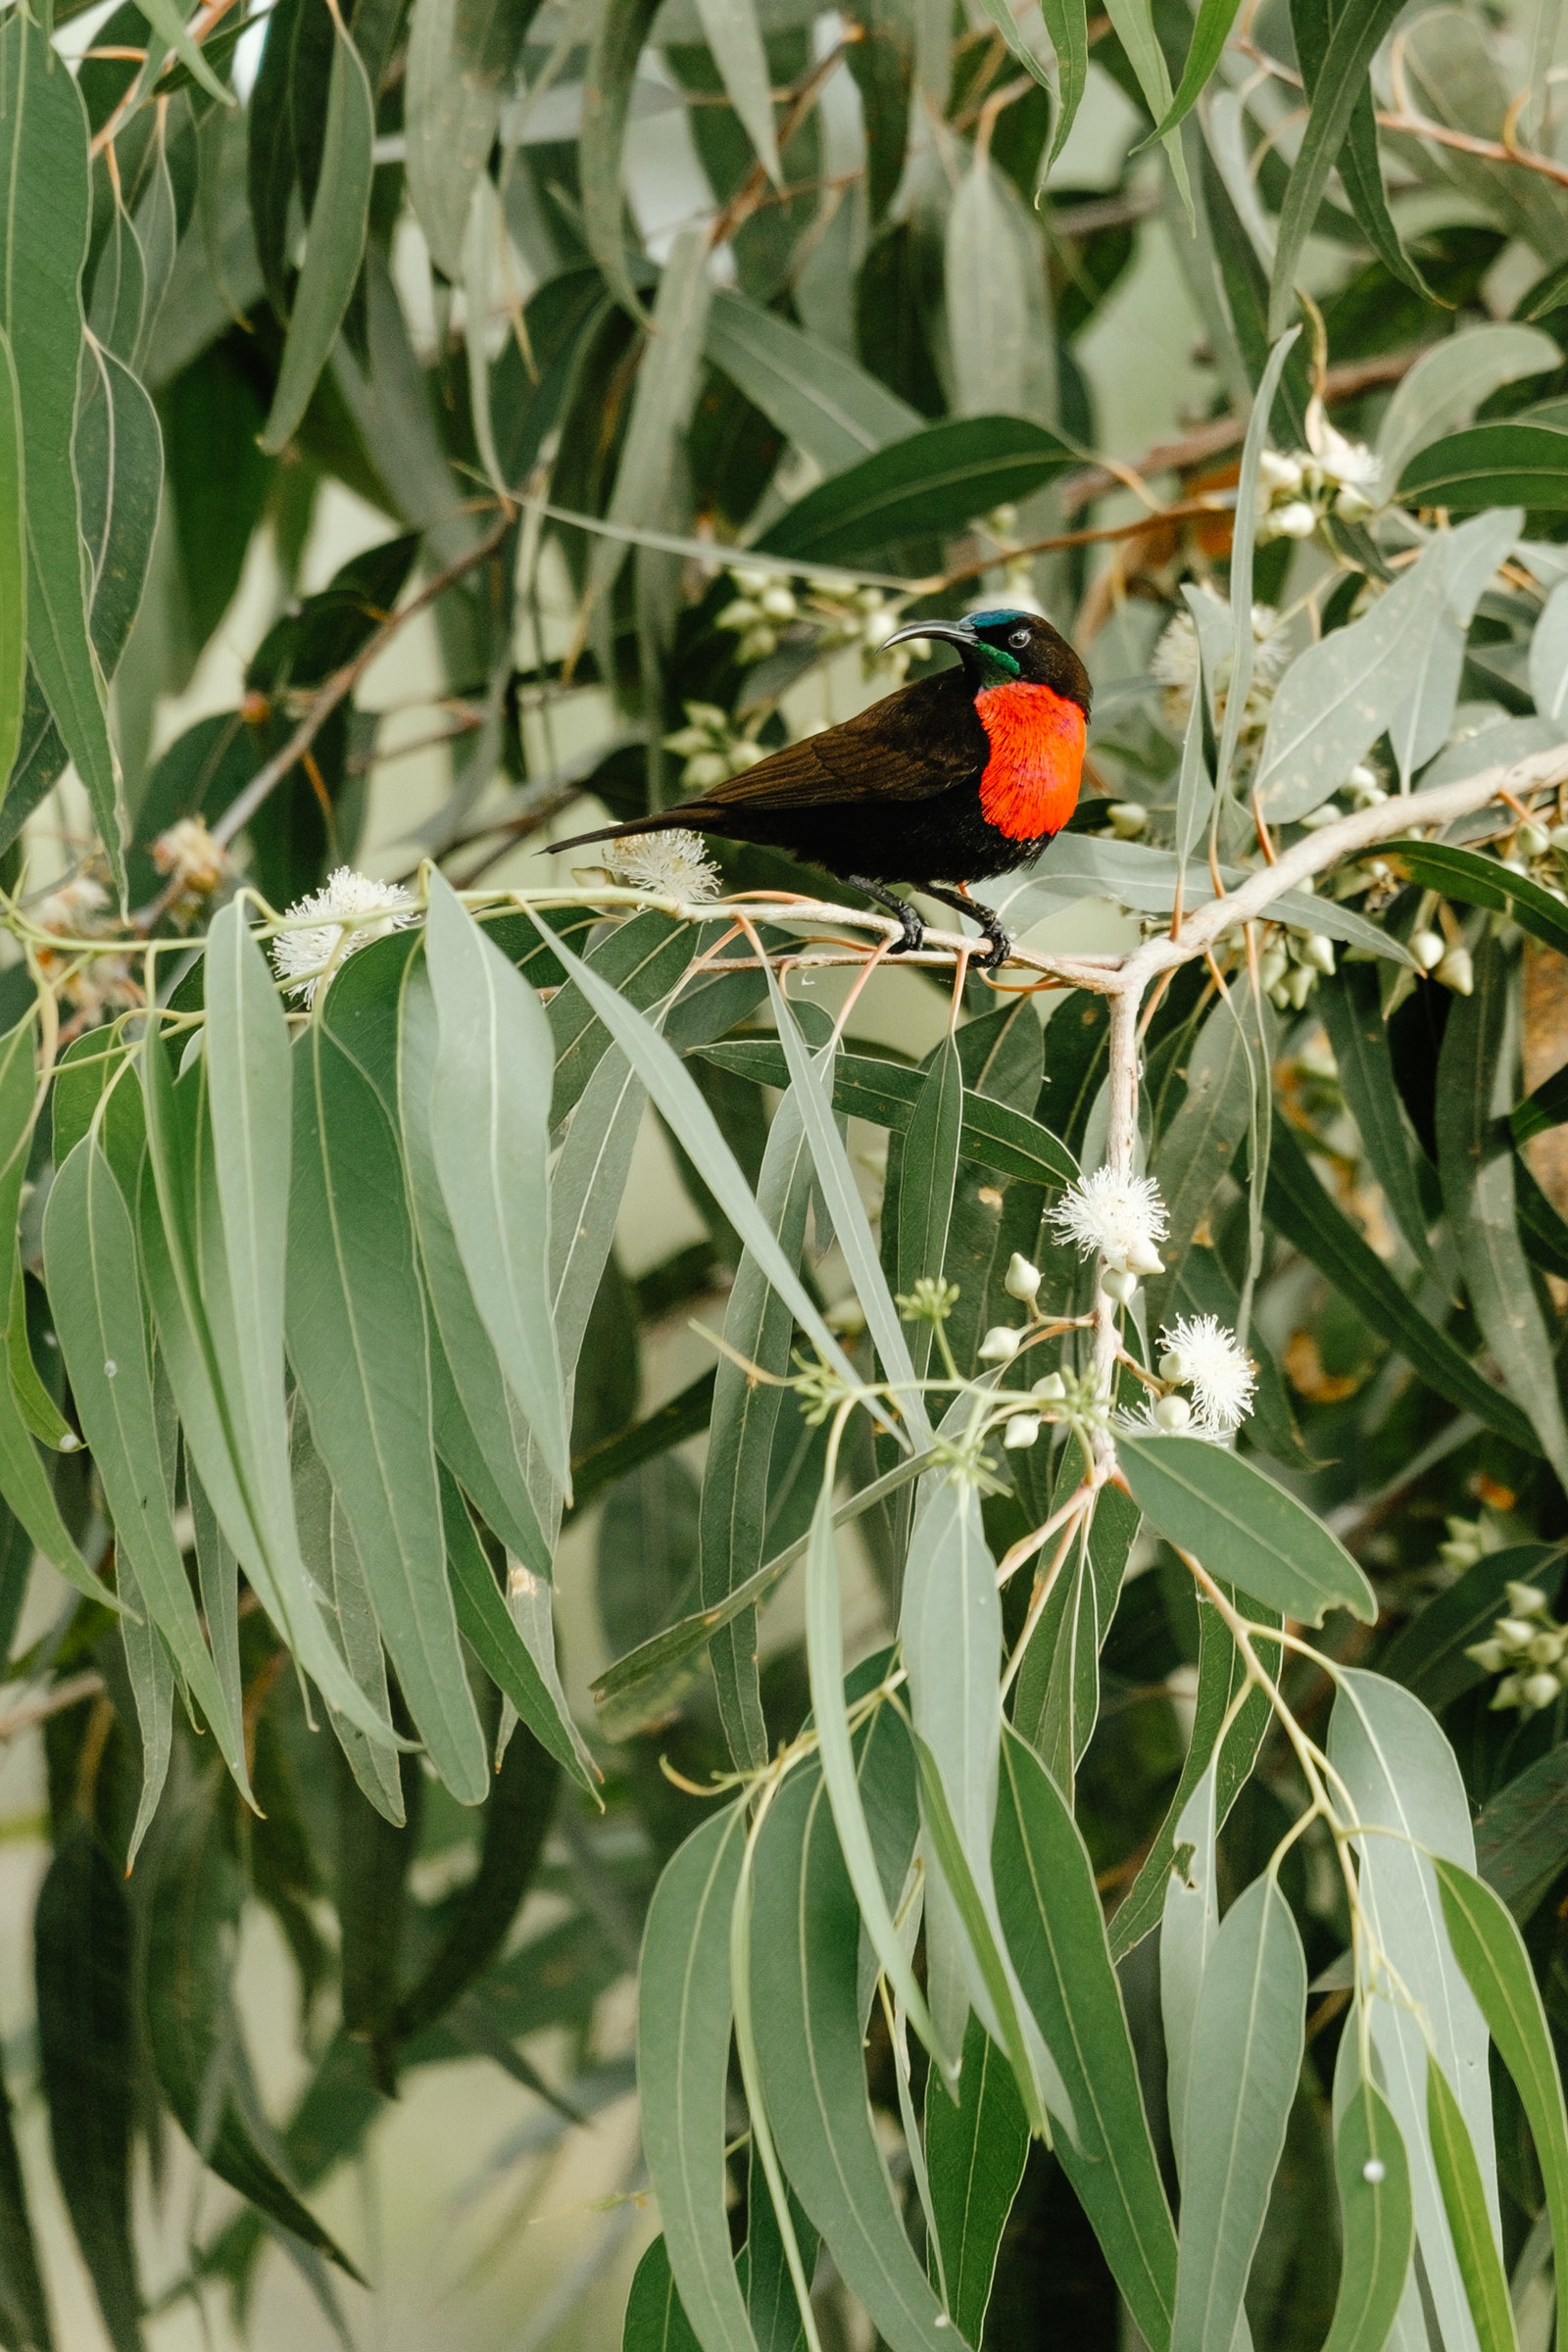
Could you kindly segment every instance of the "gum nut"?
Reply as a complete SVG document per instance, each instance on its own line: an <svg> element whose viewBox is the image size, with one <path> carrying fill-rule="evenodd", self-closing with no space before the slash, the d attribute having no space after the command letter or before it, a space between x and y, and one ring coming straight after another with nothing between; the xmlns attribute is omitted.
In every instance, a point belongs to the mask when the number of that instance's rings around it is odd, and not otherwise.
<svg viewBox="0 0 1568 2352"><path fill-rule="evenodd" d="M1289 959L1285 951L1276 945L1266 950L1260 959L1259 974L1262 985L1266 992L1278 986L1289 966Z"/></svg>
<svg viewBox="0 0 1568 2352"><path fill-rule="evenodd" d="M1370 2158L1361 2167L1361 2176L1364 2181L1374 2186L1380 2184L1386 2177L1386 2167L1382 2159Z"/></svg>
<svg viewBox="0 0 1568 2352"><path fill-rule="evenodd" d="M1559 851L1568 851L1568 823L1559 823L1548 829L1548 840L1552 848Z"/></svg>
<svg viewBox="0 0 1568 2352"><path fill-rule="evenodd" d="M1271 1004L1277 1011L1284 1012L1292 1008L1292 1000L1284 980L1269 988L1267 992Z"/></svg>
<svg viewBox="0 0 1568 2352"><path fill-rule="evenodd" d="M1332 976L1335 969L1335 954L1334 943L1326 935L1316 933L1307 935L1300 952L1302 961L1326 976Z"/></svg>
<svg viewBox="0 0 1568 2352"><path fill-rule="evenodd" d="M725 607L717 617L717 625L724 629L739 632L750 628L762 618L762 607L749 598L738 598Z"/></svg>
<svg viewBox="0 0 1568 2352"><path fill-rule="evenodd" d="M1033 1446L1038 1439L1042 1425L1041 1416L1030 1413L1015 1413L1008 1418L1004 1426L1003 1444L1006 1449L1022 1449Z"/></svg>
<svg viewBox="0 0 1568 2352"><path fill-rule="evenodd" d="M1164 1260L1150 1242L1138 1242L1128 1250L1126 1261L1128 1269L1139 1276L1150 1277L1164 1272Z"/></svg>
<svg viewBox="0 0 1568 2352"><path fill-rule="evenodd" d="M1315 982L1316 974L1310 966L1303 963L1296 966L1288 975L1283 985L1289 1002L1298 1011L1302 1009Z"/></svg>
<svg viewBox="0 0 1568 2352"><path fill-rule="evenodd" d="M1038 1293L1042 1278L1041 1271L1019 1252L1013 1251L1003 1285L1009 1296L1020 1300L1032 1300Z"/></svg>
<svg viewBox="0 0 1568 2352"><path fill-rule="evenodd" d="M1161 1355L1157 1368L1160 1378L1167 1383L1177 1383L1186 1378L1185 1360L1178 1350L1170 1350Z"/></svg>
<svg viewBox="0 0 1568 2352"><path fill-rule="evenodd" d="M1130 802L1113 805L1108 813L1111 829L1118 838L1132 839L1142 833L1148 825L1148 810L1142 804Z"/></svg>
<svg viewBox="0 0 1568 2352"><path fill-rule="evenodd" d="M1441 963L1446 951L1446 944L1441 934L1428 928L1414 934L1409 943L1410 954L1424 971L1432 971Z"/></svg>
<svg viewBox="0 0 1568 2352"><path fill-rule="evenodd" d="M1527 1651L1529 1662L1537 1667L1549 1667L1556 1663L1564 1648L1564 1635L1559 1629L1544 1630L1534 1637Z"/></svg>
<svg viewBox="0 0 1568 2352"><path fill-rule="evenodd" d="M1499 1682L1490 1702L1490 1711L1501 1711L1514 1707L1519 1703L1521 1692L1520 1677L1511 1673Z"/></svg>
<svg viewBox="0 0 1568 2352"><path fill-rule="evenodd" d="M1511 1654L1526 1652L1538 1629L1526 1621L1512 1617L1505 1617L1497 1621L1494 1627L1494 1636Z"/></svg>
<svg viewBox="0 0 1568 2352"><path fill-rule="evenodd" d="M75 1433L68 1430L62 1436L59 1442L59 1450L63 1452L73 1452L81 1448L82 1441Z"/></svg>
<svg viewBox="0 0 1568 2352"><path fill-rule="evenodd" d="M1500 1642L1494 1640L1489 1640L1468 1646L1463 1654L1488 1674L1500 1672L1505 1662L1505 1653Z"/></svg>
<svg viewBox="0 0 1568 2352"><path fill-rule="evenodd" d="M1332 800L1309 811L1298 820L1302 829L1310 831L1323 828L1340 820L1345 813Z"/></svg>
<svg viewBox="0 0 1568 2352"><path fill-rule="evenodd" d="M1505 1586L1510 1612L1514 1617L1525 1618L1539 1614L1546 1608L1548 1597L1544 1591L1531 1584L1510 1579Z"/></svg>
<svg viewBox="0 0 1568 2352"><path fill-rule="evenodd" d="M759 601L763 614L772 619L784 621L793 619L797 612L796 599L791 590L781 582L774 582L764 589Z"/></svg>
<svg viewBox="0 0 1568 2352"><path fill-rule="evenodd" d="M1160 1399L1153 1407L1153 1420L1162 1431L1175 1433L1187 1429L1193 1419L1193 1408L1188 1399L1180 1396L1170 1396Z"/></svg>
<svg viewBox="0 0 1568 2352"><path fill-rule="evenodd" d="M1034 1396L1044 1401L1060 1401L1065 1399L1067 1392L1063 1375L1058 1371L1050 1373L1034 1383L1031 1392Z"/></svg>
<svg viewBox="0 0 1568 2352"><path fill-rule="evenodd" d="M1373 511L1373 503L1360 489L1348 484L1341 487L1335 502L1336 514L1347 519L1357 519Z"/></svg>
<svg viewBox="0 0 1568 2352"><path fill-rule="evenodd" d="M1124 1306L1130 1304L1137 1293L1139 1286L1137 1275L1129 1269L1112 1269L1106 1271L1102 1278L1102 1288L1111 1298Z"/></svg>
<svg viewBox="0 0 1568 2352"><path fill-rule="evenodd" d="M987 1362L1005 1362L1017 1352L1023 1334L1013 1327L996 1326L986 1332L977 1350L980 1360Z"/></svg>
<svg viewBox="0 0 1568 2352"><path fill-rule="evenodd" d="M1521 1694L1524 1702L1533 1709L1542 1709L1554 1703L1558 1692L1558 1684L1555 1676L1544 1671L1533 1674L1524 1682Z"/></svg>
<svg viewBox="0 0 1568 2352"><path fill-rule="evenodd" d="M705 752L688 760L683 772L683 782L695 789L707 789L726 780L730 772L730 764L723 755L713 752Z"/></svg>
<svg viewBox="0 0 1568 2352"><path fill-rule="evenodd" d="M1364 762L1357 762L1349 771L1347 782L1350 787L1359 791L1375 787L1379 784L1378 772Z"/></svg>
<svg viewBox="0 0 1568 2352"><path fill-rule="evenodd" d="M1271 514L1269 520L1275 534L1298 540L1311 536L1316 526L1317 516L1312 507L1303 501L1295 501Z"/></svg>
<svg viewBox="0 0 1568 2352"><path fill-rule="evenodd" d="M1448 951L1435 969L1434 977L1452 992L1468 998L1473 993L1474 981L1472 960L1468 952L1462 948Z"/></svg>
<svg viewBox="0 0 1568 2352"><path fill-rule="evenodd" d="M1520 825L1515 836L1515 847L1526 858L1540 857L1551 846L1548 831L1533 820Z"/></svg>

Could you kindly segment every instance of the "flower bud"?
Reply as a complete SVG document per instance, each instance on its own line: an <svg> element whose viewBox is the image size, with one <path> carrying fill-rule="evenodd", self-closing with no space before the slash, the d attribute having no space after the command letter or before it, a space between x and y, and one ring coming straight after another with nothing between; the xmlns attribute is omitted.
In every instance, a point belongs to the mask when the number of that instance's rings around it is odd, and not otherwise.
<svg viewBox="0 0 1568 2352"><path fill-rule="evenodd" d="M1473 1537L1448 1541L1440 1546L1438 1556L1447 1566L1456 1570L1463 1570L1472 1566L1483 1556L1480 1544Z"/></svg>
<svg viewBox="0 0 1568 2352"><path fill-rule="evenodd" d="M1309 811L1298 820L1303 830L1314 830L1323 828L1338 821L1345 812L1330 801Z"/></svg>
<svg viewBox="0 0 1568 2352"><path fill-rule="evenodd" d="M1007 1449L1022 1449L1032 1446L1038 1439L1042 1425L1041 1416L1031 1413L1018 1413L1010 1416L1004 1425L1003 1443Z"/></svg>
<svg viewBox="0 0 1568 2352"><path fill-rule="evenodd" d="M1289 958L1285 950L1276 944L1265 950L1260 959L1259 975L1262 986L1267 993L1279 986L1289 967Z"/></svg>
<svg viewBox="0 0 1568 2352"><path fill-rule="evenodd" d="M1042 1281L1041 1271L1017 1251L1013 1251L1004 1282L1004 1291L1015 1299L1031 1301L1036 1298Z"/></svg>
<svg viewBox="0 0 1568 2352"><path fill-rule="evenodd" d="M1519 854L1528 858L1540 857L1551 846L1547 830L1533 819L1520 825L1514 837L1515 847Z"/></svg>
<svg viewBox="0 0 1568 2352"><path fill-rule="evenodd" d="M716 625L727 630L742 632L757 624L763 616L762 605L743 596L734 600L724 608L717 617Z"/></svg>
<svg viewBox="0 0 1568 2352"><path fill-rule="evenodd" d="M1302 1009L1315 982L1316 974L1310 965L1298 962L1288 974L1283 985L1289 1003L1298 1011Z"/></svg>
<svg viewBox="0 0 1568 2352"><path fill-rule="evenodd" d="M1506 1654L1499 1641L1492 1639L1465 1647L1463 1654L1489 1675L1500 1672L1505 1662Z"/></svg>
<svg viewBox="0 0 1568 2352"><path fill-rule="evenodd" d="M1490 1701L1490 1711L1502 1711L1515 1707L1520 1703L1522 1690L1521 1678L1515 1674L1509 1674L1498 1683Z"/></svg>
<svg viewBox="0 0 1568 2352"><path fill-rule="evenodd" d="M1193 1407L1185 1396L1174 1395L1160 1399L1153 1407L1153 1419L1161 1431L1175 1433L1187 1429L1193 1419Z"/></svg>
<svg viewBox="0 0 1568 2352"><path fill-rule="evenodd" d="M1332 976L1335 970L1335 954L1334 943L1325 934L1313 933L1306 936L1300 948L1301 961L1325 976Z"/></svg>
<svg viewBox="0 0 1568 2352"><path fill-rule="evenodd" d="M794 620L797 612L796 599L789 587L781 582L775 582L764 588L759 601L762 613L771 619L782 621Z"/></svg>
<svg viewBox="0 0 1568 2352"><path fill-rule="evenodd" d="M1164 1260L1151 1243L1138 1242L1127 1251L1126 1266L1132 1273L1146 1277L1156 1275L1164 1271Z"/></svg>
<svg viewBox="0 0 1568 2352"><path fill-rule="evenodd" d="M1386 2166L1382 2159L1370 2158L1362 2164L1361 2175L1364 2181L1375 2186L1381 2183L1386 2178Z"/></svg>
<svg viewBox="0 0 1568 2352"><path fill-rule="evenodd" d="M1526 1621L1511 1616L1497 1620L1494 1634L1508 1653L1517 1655L1527 1652L1538 1629Z"/></svg>
<svg viewBox="0 0 1568 2352"><path fill-rule="evenodd" d="M1062 1375L1058 1370L1045 1376L1033 1384L1031 1394L1040 1400L1054 1402L1064 1400L1067 1394L1066 1385Z"/></svg>
<svg viewBox="0 0 1568 2352"><path fill-rule="evenodd" d="M1316 526L1317 517L1312 507L1304 501L1297 500L1272 513L1268 518L1272 533L1300 541L1311 536Z"/></svg>
<svg viewBox="0 0 1568 2352"><path fill-rule="evenodd" d="M1560 852L1568 852L1568 823L1560 823L1548 828L1548 840L1552 848Z"/></svg>
<svg viewBox="0 0 1568 2352"><path fill-rule="evenodd" d="M730 772L729 762L722 755L714 752L704 752L687 760L683 773L683 782L694 790L710 788L726 780Z"/></svg>
<svg viewBox="0 0 1568 2352"><path fill-rule="evenodd" d="M997 1325L986 1332L976 1352L982 1362L1006 1362L1018 1351L1023 1335L1017 1328Z"/></svg>
<svg viewBox="0 0 1568 2352"><path fill-rule="evenodd" d="M1544 1629L1533 1638L1526 1654L1531 1664L1540 1667L1547 1667L1556 1664L1564 1649L1566 1637L1561 1628Z"/></svg>
<svg viewBox="0 0 1568 2352"><path fill-rule="evenodd" d="M1531 1584L1510 1579L1505 1586L1510 1611L1514 1617L1525 1618L1540 1614L1547 1607L1547 1594L1541 1589Z"/></svg>
<svg viewBox="0 0 1568 2352"><path fill-rule="evenodd" d="M1131 839L1138 837L1147 829L1148 811L1142 803L1130 802L1113 805L1108 812L1108 820L1113 832L1118 838Z"/></svg>
<svg viewBox="0 0 1568 2352"><path fill-rule="evenodd" d="M1409 943L1410 953L1423 971L1432 971L1441 963L1446 952L1446 942L1438 931L1423 929L1414 934Z"/></svg>
<svg viewBox="0 0 1568 2352"><path fill-rule="evenodd" d="M1538 1671L1528 1677L1522 1685L1521 1697L1530 1708L1540 1710L1554 1703L1558 1693L1558 1684L1555 1676L1547 1672Z"/></svg>
<svg viewBox="0 0 1568 2352"><path fill-rule="evenodd" d="M1138 1292L1139 1284L1137 1275L1128 1268L1110 1268L1102 1275L1102 1289L1111 1298L1124 1306L1129 1305Z"/></svg>
<svg viewBox="0 0 1568 2352"><path fill-rule="evenodd" d="M1436 968L1434 975L1438 982L1459 995L1469 997L1473 992L1474 981L1472 960L1468 952L1461 947L1447 952Z"/></svg>
<svg viewBox="0 0 1568 2352"><path fill-rule="evenodd" d="M1259 477L1271 492L1294 492L1300 488L1302 477L1302 469L1298 459L1264 448L1259 454Z"/></svg>
<svg viewBox="0 0 1568 2352"><path fill-rule="evenodd" d="M1186 1376L1184 1356L1177 1350L1170 1350L1161 1355L1158 1365L1159 1378L1169 1383L1181 1382Z"/></svg>

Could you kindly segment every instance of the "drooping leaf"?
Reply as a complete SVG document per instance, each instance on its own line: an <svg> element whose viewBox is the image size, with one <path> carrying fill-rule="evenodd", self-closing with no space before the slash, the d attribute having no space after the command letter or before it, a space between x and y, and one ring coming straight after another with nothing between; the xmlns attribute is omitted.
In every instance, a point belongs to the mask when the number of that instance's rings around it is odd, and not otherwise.
<svg viewBox="0 0 1568 2352"><path fill-rule="evenodd" d="M1507 2279L1488 2205L1481 2169L1462 2109L1434 2051L1427 2054L1428 2122L1435 2165L1470 2312L1482 2352L1518 2352Z"/></svg>
<svg viewBox="0 0 1568 2352"><path fill-rule="evenodd" d="M1416 1180L1411 1144L1394 1075L1375 966L1348 963L1316 996L1334 1054L1337 1070L1369 1161L1402 1238L1429 1272L1433 1264L1427 1218Z"/></svg>
<svg viewBox="0 0 1568 2352"><path fill-rule="evenodd" d="M1559 1745L1541 1757L1498 1791L1483 1809L1475 1829L1477 1868L1522 1921L1528 1919L1568 1858L1568 1746Z"/></svg>
<svg viewBox="0 0 1568 2352"><path fill-rule="evenodd" d="M546 1675L532 1645L525 1642L499 1587L454 1480L442 1469L441 1497L448 1564L459 1627L469 1648L543 1746L585 1788L592 1789L595 1771L565 1708L558 1684ZM544 1627L549 1627L549 1587L536 1579L542 1590ZM514 1581L529 1577L530 1571L519 1563L511 1571Z"/></svg>
<svg viewBox="0 0 1568 2352"><path fill-rule="evenodd" d="M1394 18L1388 0L1348 0L1337 15L1318 75L1313 103L1281 208L1269 304L1269 332L1278 335L1292 322L1298 268L1374 55Z"/></svg>
<svg viewBox="0 0 1568 2352"><path fill-rule="evenodd" d="M1470 421L1480 404L1503 385L1556 368L1560 355L1550 335L1507 322L1480 324L1472 333L1443 340L1425 351L1396 387L1379 426L1376 447L1386 483L1394 484L1418 453Z"/></svg>
<svg viewBox="0 0 1568 2352"><path fill-rule="evenodd" d="M1343 2230L1341 2275L1332 2327L1323 2352L1379 2352L1388 2343L1409 2272L1413 2233L1409 2170L1403 2141L1392 2111L1374 2082L1358 2074L1335 2128L1335 2165ZM1351 2048L1355 2018L1351 2016L1343 2048Z"/></svg>
<svg viewBox="0 0 1568 2352"><path fill-rule="evenodd" d="M1505 423L1481 424L1440 440L1419 452L1406 466L1398 485L1398 496L1408 504L1468 513L1505 503L1543 512L1558 512L1568 505L1568 434L1553 425L1522 419Z"/></svg>
<svg viewBox="0 0 1568 2352"><path fill-rule="evenodd" d="M410 17L405 107L410 195L433 258L450 279L461 282L463 239L472 189L489 157L508 87L538 0L418 0Z"/></svg>
<svg viewBox="0 0 1568 2352"><path fill-rule="evenodd" d="M705 2352L686 2317L672 2276L665 2239L662 2234L654 2240L640 2262L629 2291L621 2338L621 2352Z"/></svg>
<svg viewBox="0 0 1568 2352"><path fill-rule="evenodd" d="M646 348L633 392L630 415L607 513L608 522L622 526L644 526L665 520L680 446L696 396L710 285L708 231L696 226L680 230L669 252L657 290ZM610 592L626 555L626 543L606 534L593 539L585 597L589 602Z"/></svg>
<svg viewBox="0 0 1568 2352"><path fill-rule="evenodd" d="M949 2309L960 2335L970 2344L980 2344L1004 2229L1023 2176L1029 2141L1028 2123L1009 2068L975 2017L971 2016L964 2040L956 2102L948 2096L934 2071L928 2078L925 2111L925 2145L931 2195L940 2239Z"/></svg>
<svg viewBox="0 0 1568 2352"><path fill-rule="evenodd" d="M9 780L22 737L26 684L26 639L27 550L24 463L24 416L16 366L8 338L0 333L0 644L5 650L0 660L0 776Z"/></svg>
<svg viewBox="0 0 1568 2352"><path fill-rule="evenodd" d="M1531 876L1513 873L1498 860L1456 845L1398 840L1389 845L1387 855L1399 860L1412 881L1465 904L1482 906L1498 913L1560 954L1568 951L1568 910Z"/></svg>
<svg viewBox="0 0 1568 2352"><path fill-rule="evenodd" d="M760 537L760 546L768 553L822 562L853 564L870 561L907 537L952 534L1002 502L1021 500L1075 462L1065 444L1044 427L1019 418L986 415L931 425L860 462L799 500Z"/></svg>
<svg viewBox="0 0 1568 2352"><path fill-rule="evenodd" d="M840 473L867 455L921 429L921 415L851 360L734 291L716 290L706 320L705 353L770 420L829 474Z"/></svg>
<svg viewBox="0 0 1568 2352"><path fill-rule="evenodd" d="M658 10L658 0L611 0L598 21L584 72L582 126L578 163L586 242L612 292L627 311L641 318L642 309L628 270L622 227L622 182L623 151L637 63Z"/></svg>
<svg viewBox="0 0 1568 2352"><path fill-rule="evenodd" d="M1368 1624L1376 1619L1376 1597L1365 1576L1323 1523L1247 1459L1196 1438L1122 1431L1116 1442L1135 1499L1152 1524L1172 1542L1195 1553L1209 1572L1304 1623L1320 1624L1328 1608L1346 1607Z"/></svg>
<svg viewBox="0 0 1568 2352"><path fill-rule="evenodd" d="M8 2086L0 2082L0 2324L21 2352L53 2352L48 2309L16 2135L13 2104Z"/></svg>

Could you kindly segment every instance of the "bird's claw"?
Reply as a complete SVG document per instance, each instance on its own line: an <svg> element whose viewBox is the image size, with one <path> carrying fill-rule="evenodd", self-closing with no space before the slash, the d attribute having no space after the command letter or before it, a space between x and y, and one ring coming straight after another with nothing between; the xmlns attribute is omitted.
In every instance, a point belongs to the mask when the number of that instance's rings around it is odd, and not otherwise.
<svg viewBox="0 0 1568 2352"><path fill-rule="evenodd" d="M982 925L984 934L989 944L988 954L980 959L982 970L989 974L997 974L1007 961L1011 954L1012 944L1009 935L998 919L994 917Z"/></svg>
<svg viewBox="0 0 1568 2352"><path fill-rule="evenodd" d="M923 949L925 937L925 925L913 907L906 902L901 911L902 937L891 946L888 954L895 956L919 952Z"/></svg>

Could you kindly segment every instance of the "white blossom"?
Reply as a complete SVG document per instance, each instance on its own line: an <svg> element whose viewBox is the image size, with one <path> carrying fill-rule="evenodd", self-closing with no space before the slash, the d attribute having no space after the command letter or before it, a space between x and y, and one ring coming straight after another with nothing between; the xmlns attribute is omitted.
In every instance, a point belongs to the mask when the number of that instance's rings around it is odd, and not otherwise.
<svg viewBox="0 0 1568 2352"><path fill-rule="evenodd" d="M1235 1334L1211 1314L1181 1317L1159 1335L1165 1352L1161 1372L1191 1389L1200 1435L1224 1437L1234 1433L1250 1408L1256 1382L1255 1370Z"/></svg>
<svg viewBox="0 0 1568 2352"><path fill-rule="evenodd" d="M409 892L401 884L376 881L346 865L335 869L324 888L304 898L288 909L289 916L315 918L308 926L278 934L270 946L274 969L288 991L310 1005L329 966L370 942L404 928L416 919L417 911Z"/></svg>
<svg viewBox="0 0 1568 2352"><path fill-rule="evenodd" d="M1049 1216L1060 1239L1076 1247L1082 1258L1100 1254L1116 1270L1150 1274L1162 1269L1156 1247L1168 1229L1167 1213L1153 1179L1118 1175L1103 1166L1068 1189Z"/></svg>
<svg viewBox="0 0 1568 2352"><path fill-rule="evenodd" d="M689 829L672 829L662 833L619 837L610 845L606 862L614 880L624 886L687 902L706 902L717 896L720 876L707 854L702 837Z"/></svg>
<svg viewBox="0 0 1568 2352"><path fill-rule="evenodd" d="M89 875L77 875L36 903L27 910L31 921L39 931L70 937L97 934L102 927L96 919L108 904L108 895L100 884Z"/></svg>
<svg viewBox="0 0 1568 2352"><path fill-rule="evenodd" d="M1165 709L1168 721L1178 729L1186 727L1200 668L1198 634L1191 612L1184 610L1174 615L1155 646L1151 661L1152 675L1166 688ZM1244 713L1244 723L1259 727L1266 722L1273 688L1290 658L1289 632L1281 626L1279 614L1271 606L1255 603L1250 610L1253 640L1252 674ZM1223 713L1233 663L1229 650L1219 658L1216 677L1209 682L1219 710Z"/></svg>

